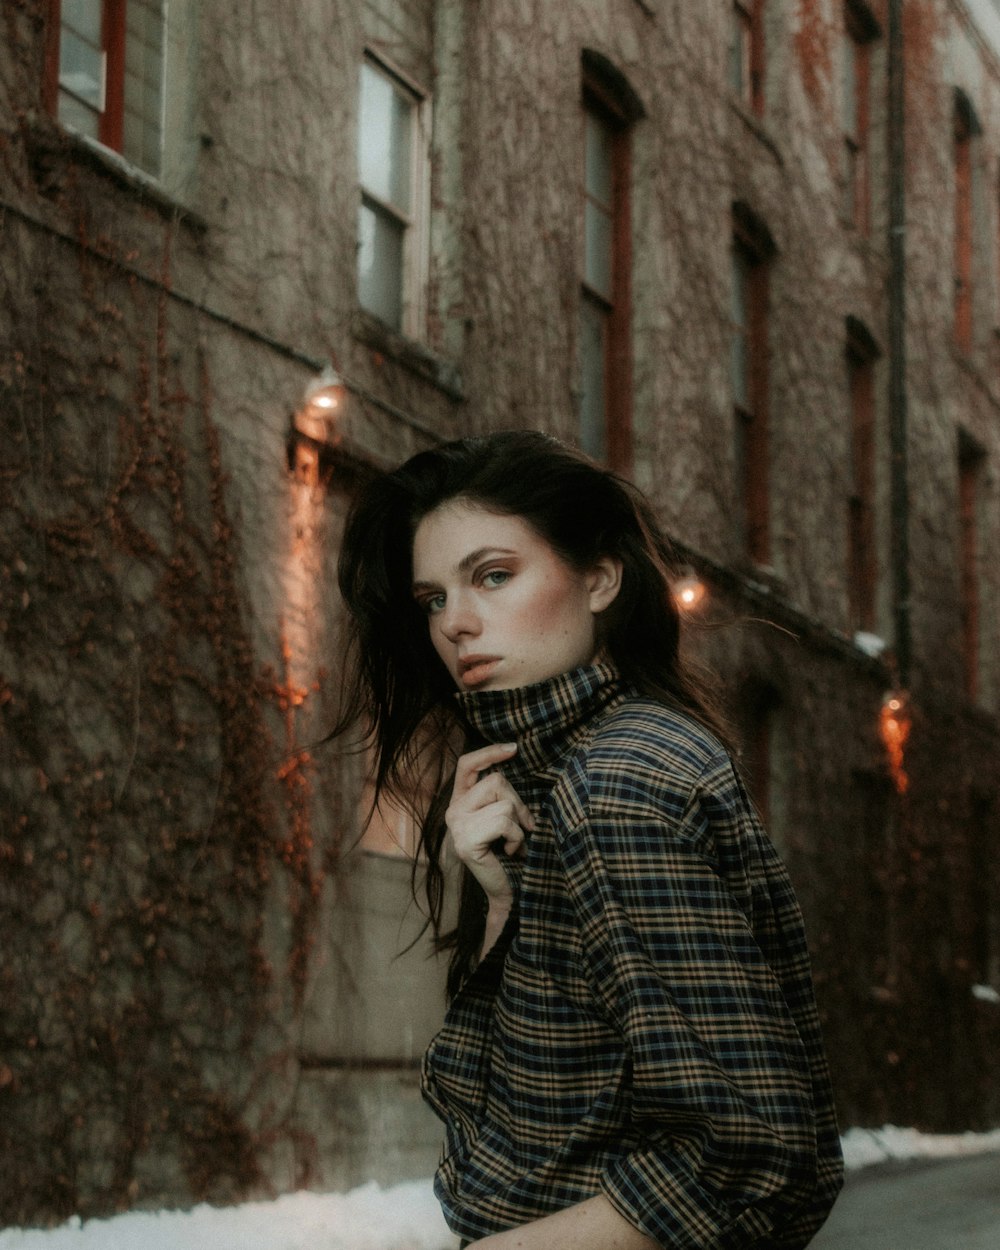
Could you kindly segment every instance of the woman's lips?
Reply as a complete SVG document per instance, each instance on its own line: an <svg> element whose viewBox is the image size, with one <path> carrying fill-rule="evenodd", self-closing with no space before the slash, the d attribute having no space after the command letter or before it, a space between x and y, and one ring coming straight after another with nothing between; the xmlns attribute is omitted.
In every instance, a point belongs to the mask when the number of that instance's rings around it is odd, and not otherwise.
<svg viewBox="0 0 1000 1250"><path fill-rule="evenodd" d="M499 657L480 657L469 657L460 661L460 679L465 686L472 686L478 685L488 680L499 661Z"/></svg>

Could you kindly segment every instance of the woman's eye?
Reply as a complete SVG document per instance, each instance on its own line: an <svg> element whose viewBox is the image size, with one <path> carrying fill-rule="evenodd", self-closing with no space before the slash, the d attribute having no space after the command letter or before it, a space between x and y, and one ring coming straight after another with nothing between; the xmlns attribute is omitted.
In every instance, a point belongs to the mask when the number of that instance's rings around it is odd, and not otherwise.
<svg viewBox="0 0 1000 1250"><path fill-rule="evenodd" d="M482 577L483 584L490 587L494 587L502 585L508 581L511 575L509 571L501 569L488 570Z"/></svg>
<svg viewBox="0 0 1000 1250"><path fill-rule="evenodd" d="M438 613L443 609L445 602L445 597L442 593L424 598L421 602L421 606L428 615L433 615Z"/></svg>

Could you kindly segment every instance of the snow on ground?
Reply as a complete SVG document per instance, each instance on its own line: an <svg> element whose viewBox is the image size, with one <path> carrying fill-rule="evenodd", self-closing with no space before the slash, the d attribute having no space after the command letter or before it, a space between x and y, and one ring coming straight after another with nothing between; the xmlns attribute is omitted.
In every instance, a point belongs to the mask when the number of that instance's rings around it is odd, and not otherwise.
<svg viewBox="0 0 1000 1250"><path fill-rule="evenodd" d="M909 1129L886 1126L880 1129L853 1128L841 1137L847 1169L856 1169L882 1162L953 1158L1000 1150L1000 1129L987 1133L967 1133L955 1135L928 1135Z"/></svg>
<svg viewBox="0 0 1000 1250"><path fill-rule="evenodd" d="M296 1193L270 1201L220 1209L202 1205L188 1211L133 1212L107 1220L72 1220L55 1230L0 1230L0 1250L454 1250L458 1243L446 1228L428 1181L416 1181L381 1189L373 1182L345 1194ZM846 1164L852 1170L891 1160L947 1158L1000 1150L1000 1132L929 1137L914 1130L887 1126L880 1129L850 1129L843 1137Z"/></svg>
<svg viewBox="0 0 1000 1250"><path fill-rule="evenodd" d="M451 1250L459 1244L446 1227L428 1180L401 1184L382 1191L374 1182L344 1194L296 1193L268 1201L221 1209L202 1204L190 1211L133 1212L107 1220L72 1221L54 1230L0 1230L0 1250Z"/></svg>

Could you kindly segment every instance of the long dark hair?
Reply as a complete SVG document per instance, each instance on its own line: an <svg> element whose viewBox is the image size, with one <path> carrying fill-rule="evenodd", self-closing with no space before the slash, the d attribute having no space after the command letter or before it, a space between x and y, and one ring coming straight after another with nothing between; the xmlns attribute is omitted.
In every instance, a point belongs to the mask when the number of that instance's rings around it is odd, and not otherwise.
<svg viewBox="0 0 1000 1250"><path fill-rule="evenodd" d="M679 663L679 619L669 586L674 557L646 499L633 485L547 435L519 430L463 439L417 454L396 470L372 480L358 497L348 518L339 563L339 585L349 612L349 646L343 710L337 729L363 717L373 745L375 803L383 796L410 810L419 824L420 869L414 860L414 890L423 871L429 919L438 948L452 951L448 987L452 995L474 965L483 932L486 899L473 877L464 870L457 928L442 933L444 811L450 794L456 725L453 681L431 645L426 617L412 597L412 541L420 520L446 502L459 498L494 512L522 518L575 570L588 570L604 555L623 562L619 596L599 618L601 646L623 677L645 695L688 713L722 737L722 726L706 684Z"/></svg>

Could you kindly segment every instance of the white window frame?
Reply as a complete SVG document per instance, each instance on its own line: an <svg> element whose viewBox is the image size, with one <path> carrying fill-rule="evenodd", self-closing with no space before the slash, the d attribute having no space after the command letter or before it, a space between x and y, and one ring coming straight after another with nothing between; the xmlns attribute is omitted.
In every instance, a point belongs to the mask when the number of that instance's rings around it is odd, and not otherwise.
<svg viewBox="0 0 1000 1250"><path fill-rule="evenodd" d="M400 334L415 340L423 340L426 334L427 304L430 252L430 187L431 101L427 92L394 64L367 48L362 62L390 81L394 88L405 96L413 108L413 122L410 139L410 215L404 217L397 208L366 188L358 176L358 223L362 207L366 200L392 216L404 226L401 283ZM359 127L357 138L359 158L361 138ZM360 100L360 75L357 96ZM366 309L370 316L378 315Z"/></svg>

